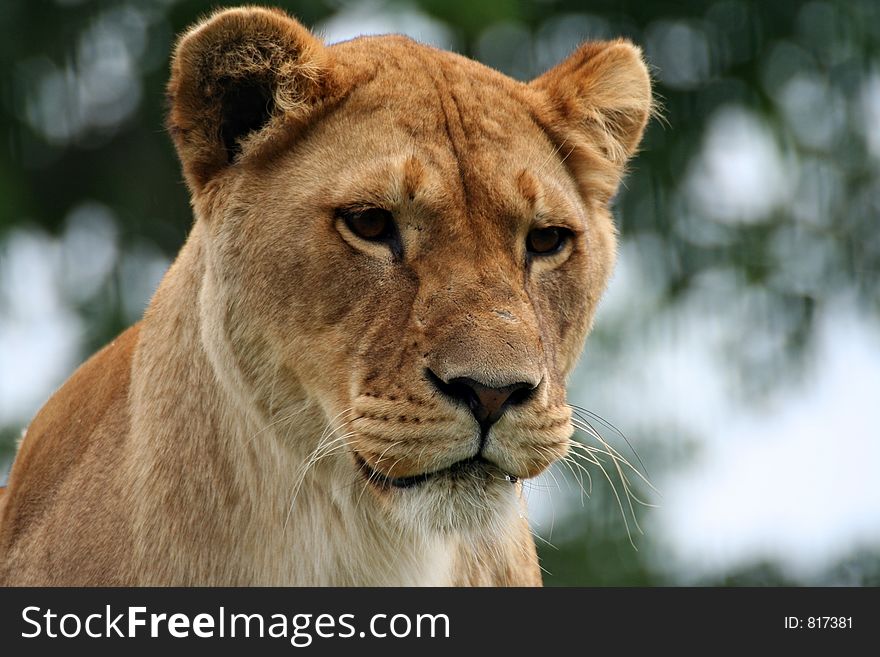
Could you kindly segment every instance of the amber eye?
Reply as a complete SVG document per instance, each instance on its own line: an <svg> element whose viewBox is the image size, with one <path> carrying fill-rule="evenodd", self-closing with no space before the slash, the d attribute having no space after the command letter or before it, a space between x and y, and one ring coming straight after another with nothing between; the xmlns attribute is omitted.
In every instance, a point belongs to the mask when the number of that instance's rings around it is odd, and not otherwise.
<svg viewBox="0 0 880 657"><path fill-rule="evenodd" d="M344 222L349 231L359 238L366 241L383 243L387 245L396 258L402 258L403 254L402 242L394 220L393 215L390 211L381 208L369 207L358 207L356 208L341 208L336 210L336 216Z"/></svg>
<svg viewBox="0 0 880 657"><path fill-rule="evenodd" d="M394 234L394 224L392 215L389 211L379 208L353 209L340 210L339 214L349 229L360 238L370 241L380 241L388 239Z"/></svg>
<svg viewBox="0 0 880 657"><path fill-rule="evenodd" d="M546 228L537 228L530 231L527 236L527 240L526 244L529 254L536 255L550 255L559 251L565 244L567 240L571 237L571 233L568 229L556 227L550 227Z"/></svg>

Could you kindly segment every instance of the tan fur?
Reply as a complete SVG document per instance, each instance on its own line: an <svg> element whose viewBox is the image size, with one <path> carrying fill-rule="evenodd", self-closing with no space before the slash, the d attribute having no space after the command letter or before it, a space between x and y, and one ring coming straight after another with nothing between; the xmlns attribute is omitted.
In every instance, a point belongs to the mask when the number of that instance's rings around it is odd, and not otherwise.
<svg viewBox="0 0 880 657"><path fill-rule="evenodd" d="M47 403L28 428L0 503L0 584L311 585L540 585L541 577L519 485L502 476L534 477L566 453L571 426L564 385L580 351L615 258L615 233L607 205L643 132L651 107L649 79L638 49L623 41L588 44L531 84L518 83L473 61L398 37L363 38L326 48L302 26L279 11L248 8L219 12L189 31L177 45L169 88L169 124L192 195L197 222L141 321L81 367ZM481 432L468 409L447 399L427 380L427 368L444 380L467 376L494 387L525 381L538 387L528 402L508 409L484 438L482 455L494 465L472 477L437 477L411 489L392 488L368 482L357 458L389 478L438 471L477 453ZM404 250L399 258L385 244L363 241L346 228L337 209L374 206L393 212ZM536 226L566 226L576 237L557 255L527 259L526 234Z"/></svg>

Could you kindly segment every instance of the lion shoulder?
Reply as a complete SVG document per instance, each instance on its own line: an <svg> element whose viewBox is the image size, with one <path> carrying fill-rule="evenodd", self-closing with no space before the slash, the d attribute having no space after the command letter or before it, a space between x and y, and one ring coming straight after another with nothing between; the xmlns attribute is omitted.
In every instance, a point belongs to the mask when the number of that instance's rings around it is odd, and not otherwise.
<svg viewBox="0 0 880 657"><path fill-rule="evenodd" d="M106 482L112 480L107 470L119 457L118 443L127 438L129 421L127 409L132 359L138 341L139 327L137 323L84 363L49 399L30 424L19 447L5 492L0 499L0 550L11 565L18 550L40 550L63 535L68 544L88 544L87 536L76 536L93 525L88 518L90 508L95 501L114 492L107 489ZM54 578L66 569L62 564L55 564Z"/></svg>

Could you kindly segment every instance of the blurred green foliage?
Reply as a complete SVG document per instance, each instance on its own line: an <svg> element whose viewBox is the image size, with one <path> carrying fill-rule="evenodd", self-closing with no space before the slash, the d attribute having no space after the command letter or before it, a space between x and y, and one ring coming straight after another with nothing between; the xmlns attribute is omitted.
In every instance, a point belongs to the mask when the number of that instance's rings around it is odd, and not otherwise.
<svg viewBox="0 0 880 657"><path fill-rule="evenodd" d="M772 311L751 321L744 330L772 333L779 347L770 357L756 357L732 344L730 366L757 395L797 369L801 354L813 338L816 308L841 293L853 294L871 313L880 310L880 235L877 219L880 208L880 3L870 1L626 0L542 0L421 0L413 3L375 2L369 6L387 13L414 6L446 27L456 49L524 80L545 70L584 39L626 37L642 45L652 66L664 119L652 124L616 205L622 235L643 257L659 288L658 305L674 306L707 271L732 272L742 287L762 290ZM139 308L126 307L127 276L124 263L134 248L171 258L181 246L191 222L188 197L170 140L163 130L168 57L177 33L219 3L160 0L105 2L11 0L0 5L3 73L0 96L0 243L23 228L60 236L70 227L71 217L84 204L98 204L113 221L118 254L104 279L88 293L66 300L82 321L81 358L103 345L138 316ZM665 584L651 562L629 545L613 500L594 495L587 525L540 548L550 584ZM349 9L353 1L274 2L312 26ZM759 566L716 583L784 583L786 578L771 567ZM0 428L0 459L10 452L24 418ZM757 136L764 160L749 160L749 143L730 142L730 135ZM858 582L878 582L877 567L858 570ZM624 338L598 330L597 349ZM716 185L732 173L742 177L740 186ZM760 166L758 180L748 178Z"/></svg>

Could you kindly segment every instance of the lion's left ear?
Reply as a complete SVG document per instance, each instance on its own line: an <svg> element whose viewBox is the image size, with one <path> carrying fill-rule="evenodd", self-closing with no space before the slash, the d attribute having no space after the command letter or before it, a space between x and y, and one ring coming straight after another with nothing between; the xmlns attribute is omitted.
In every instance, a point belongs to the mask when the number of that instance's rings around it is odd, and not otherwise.
<svg viewBox="0 0 880 657"><path fill-rule="evenodd" d="M542 92L549 104L549 127L558 134L579 136L619 171L636 150L652 111L651 80L640 49L629 42L622 40L585 43L564 61L531 82L530 86Z"/></svg>

